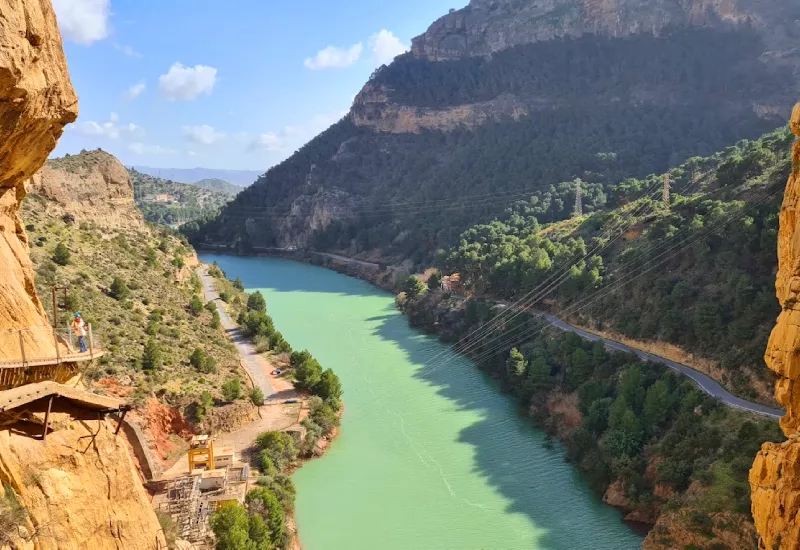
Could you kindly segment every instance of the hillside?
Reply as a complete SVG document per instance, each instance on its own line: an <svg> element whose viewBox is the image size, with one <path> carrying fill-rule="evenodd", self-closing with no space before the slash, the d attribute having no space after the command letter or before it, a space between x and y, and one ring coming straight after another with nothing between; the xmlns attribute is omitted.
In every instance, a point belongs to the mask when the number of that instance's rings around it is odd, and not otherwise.
<svg viewBox="0 0 800 550"><path fill-rule="evenodd" d="M549 199L541 194L517 203L500 219L473 227L461 235L460 243L444 256L445 271L460 273L463 287L470 294L513 300L527 297L526 303L551 310L582 325L660 347L652 349L663 356L678 352L662 344L675 345L693 355L687 360L741 395L770 403L773 378L760 362L771 327L780 310L773 297L776 262L777 209L782 188L791 167L789 152L793 139L789 130L780 130L755 141L745 141L706 158L694 158L668 172L672 189L670 210L660 204L663 176L625 180L608 192L584 193L588 206L607 206L593 215L547 226Z"/></svg>
<svg viewBox="0 0 800 550"><path fill-rule="evenodd" d="M660 0L625 0L622 11L569 0L544 3L473 0L467 8L448 14L414 42L414 50L375 72L357 97L349 114L290 158L270 170L222 211L222 215L191 236L194 242L240 246L310 247L362 256L374 251L388 261L409 257L419 262L430 259L438 248L455 243L462 230L478 220L489 220L516 198L578 177L590 184L607 186L629 177L643 178L698 155L709 155L742 138L754 138L781 125L798 94L798 80L791 74L800 62L792 44L790 21L796 19L799 7L746 1L722 4L695 0L680 5Z"/></svg>
<svg viewBox="0 0 800 550"><path fill-rule="evenodd" d="M136 205L142 212L147 221L166 225L178 225L214 216L242 189L221 180L202 180L207 183L185 184L151 176L129 168L130 177L133 184Z"/></svg>
<svg viewBox="0 0 800 550"><path fill-rule="evenodd" d="M263 171L251 170L233 170L200 168L200 167L188 169L176 168L157 168L137 165L130 167L138 171L152 176L190 184L209 179L219 179L239 187L246 187L252 184L257 178L263 174Z"/></svg>
<svg viewBox="0 0 800 550"><path fill-rule="evenodd" d="M214 316L196 296L201 295L200 282L191 269L198 262L191 246L167 228L147 225L133 203L133 185L120 161L104 152L94 152L50 162L32 179L21 211L30 243L30 254L36 273L37 294L49 297L53 286L65 287L68 293L66 305L59 297L59 317L66 324L72 311L79 311L92 326L96 345L107 352L86 374L86 385L100 392L125 398L138 409L129 417L140 424L150 438L154 453L165 461L187 445L178 434L225 417L236 405L226 406L220 386L232 378L245 379L238 356ZM73 164L80 165L84 192L93 198L93 210L75 206L70 190ZM199 347L212 359L200 371L189 362L192 352ZM107 172L120 175L114 187L101 185ZM47 195L37 183L46 172ZM240 409L241 421L247 421L247 414ZM68 252L65 256L56 252L60 246ZM186 186L195 193L199 188ZM168 429L162 425L166 416Z"/></svg>

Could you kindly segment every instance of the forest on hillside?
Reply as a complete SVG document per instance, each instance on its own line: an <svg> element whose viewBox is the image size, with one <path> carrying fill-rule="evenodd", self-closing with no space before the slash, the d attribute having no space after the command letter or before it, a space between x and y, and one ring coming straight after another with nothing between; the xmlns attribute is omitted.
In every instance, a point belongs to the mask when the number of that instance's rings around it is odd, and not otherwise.
<svg viewBox="0 0 800 550"><path fill-rule="evenodd" d="M591 200L613 206L586 216L548 226L539 222L552 218L547 191L515 204L504 216L489 223L476 225L463 233L458 244L442 257L445 272L460 272L463 285L471 295L509 299L523 299L541 308L549 307L584 324L621 333L632 339L667 342L720 362L726 383L743 396L757 398L771 391L770 373L762 365L763 349L780 308L774 296L777 238L777 214L790 167L791 133L784 128L754 141L743 141L711 157L694 158L668 172L673 190L670 210L660 203L662 177L629 179L603 193L586 193Z"/></svg>
<svg viewBox="0 0 800 550"><path fill-rule="evenodd" d="M405 56L373 75L374 82L391 84L393 99L414 105L445 106L451 97L470 102L503 93L540 94L543 99L542 107L517 120L494 120L472 130L423 131L418 134L386 134L355 126L349 118L340 121L262 177L227 206L218 218L191 231L192 242L235 243L245 250L252 246L278 246L292 236L282 222L297 199L341 190L348 199L324 205L333 223L314 234L310 247L357 255L377 250L387 261L409 258L420 264L431 260L438 249L456 243L461 232L478 221L493 219L515 200L578 178L591 185L607 188L629 177L644 178L698 155L709 155L743 138L754 139L782 124L782 117L761 118L751 106L774 95L773 91L786 89L786 77L769 72L758 60L759 43L747 30L734 33L701 30L676 32L660 38L636 37L620 41L593 37L542 43L511 49L486 60L428 64ZM568 209L555 210L550 222L568 213Z"/></svg>

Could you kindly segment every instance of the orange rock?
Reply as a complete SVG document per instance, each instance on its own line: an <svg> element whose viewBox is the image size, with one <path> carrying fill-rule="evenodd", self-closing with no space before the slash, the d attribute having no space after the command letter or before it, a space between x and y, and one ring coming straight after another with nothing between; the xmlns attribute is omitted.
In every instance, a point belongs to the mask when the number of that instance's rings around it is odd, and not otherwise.
<svg viewBox="0 0 800 550"><path fill-rule="evenodd" d="M78 112L76 96L70 80L54 12L49 1L4 0L0 5L0 131L3 137L0 141L0 331L30 327L46 327L50 322L35 292L32 267L28 254L28 241L18 211L25 194L24 181L40 168L57 143L65 125L75 120ZM26 348L30 354L51 352L52 341L40 341L35 332L24 335ZM3 349L11 358L19 355L18 350L9 350L9 344L0 346L0 358L4 358Z"/></svg>
<svg viewBox="0 0 800 550"><path fill-rule="evenodd" d="M800 312L800 216L800 140L794 144L792 171L786 189L780 216L780 228L778 238L778 257L779 265L776 283L777 296L783 308L769 341L765 356L766 365L780 377L776 385L776 400L787 409L781 421L781 426L789 440L782 444L766 443L758 454L749 475L752 495L752 513L760 539L759 548L800 548L800 446L798 431L800 421ZM800 137L800 104L794 107L790 124L791 130Z"/></svg>

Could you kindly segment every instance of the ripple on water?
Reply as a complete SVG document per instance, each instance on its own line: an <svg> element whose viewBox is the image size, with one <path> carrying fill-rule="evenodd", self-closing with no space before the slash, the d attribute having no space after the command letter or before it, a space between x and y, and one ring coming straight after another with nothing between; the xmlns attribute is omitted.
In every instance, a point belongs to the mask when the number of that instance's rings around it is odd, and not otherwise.
<svg viewBox="0 0 800 550"><path fill-rule="evenodd" d="M363 282L315 267L275 259L205 256L204 261L217 261L230 277L240 277L249 289L262 289L277 327L296 349L309 349L323 365L334 369L343 381L346 408L341 434L324 458L309 463L293 476L297 487L296 515L305 550L383 550L574 549L621 550L641 547L642 537L623 524L617 511L602 504L568 463L558 445L546 446L544 435L518 414L515 404L463 357L444 363L438 354L444 349L437 341L410 330L405 320L393 307L393 297Z"/></svg>

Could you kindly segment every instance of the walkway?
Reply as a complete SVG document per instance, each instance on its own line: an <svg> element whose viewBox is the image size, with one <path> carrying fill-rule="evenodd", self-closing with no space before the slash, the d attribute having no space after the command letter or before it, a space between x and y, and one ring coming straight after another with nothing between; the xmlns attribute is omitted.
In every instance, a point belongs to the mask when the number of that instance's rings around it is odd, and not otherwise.
<svg viewBox="0 0 800 550"><path fill-rule="evenodd" d="M254 382L263 392L266 399L276 393L269 378L270 365L256 350L250 339L243 335L237 325L230 317L225 309L217 291L214 287L214 278L207 273L205 266L200 265L196 271L202 282L205 302L214 301L216 305L222 326L230 336L241 358L242 365L247 371Z"/></svg>

